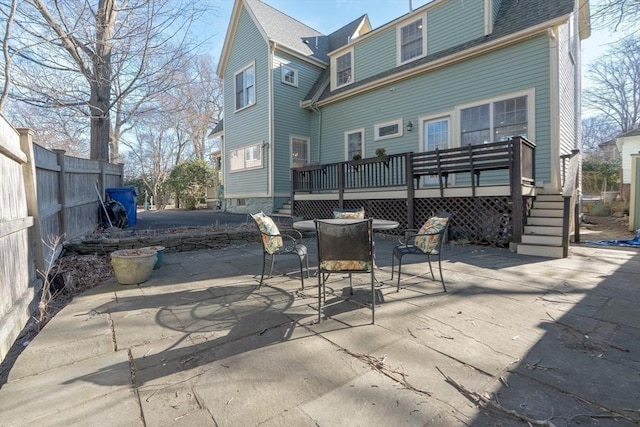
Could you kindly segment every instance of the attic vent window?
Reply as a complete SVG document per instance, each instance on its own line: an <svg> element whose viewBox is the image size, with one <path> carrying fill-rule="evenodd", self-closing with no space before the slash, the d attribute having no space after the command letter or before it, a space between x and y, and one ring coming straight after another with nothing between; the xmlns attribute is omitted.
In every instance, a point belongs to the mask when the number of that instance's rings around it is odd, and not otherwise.
<svg viewBox="0 0 640 427"><path fill-rule="evenodd" d="M297 87L298 85L298 71L290 66L282 63L281 68L281 81L286 84Z"/></svg>

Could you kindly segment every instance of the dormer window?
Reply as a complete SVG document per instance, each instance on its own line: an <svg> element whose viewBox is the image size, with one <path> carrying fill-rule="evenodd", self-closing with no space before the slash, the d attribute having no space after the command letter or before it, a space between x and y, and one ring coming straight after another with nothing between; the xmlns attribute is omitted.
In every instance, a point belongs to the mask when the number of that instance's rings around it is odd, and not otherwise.
<svg viewBox="0 0 640 427"><path fill-rule="evenodd" d="M416 19L403 26L399 26L397 30L398 63L402 64L426 55L426 23L425 15Z"/></svg>
<svg viewBox="0 0 640 427"><path fill-rule="evenodd" d="M332 59L332 67L334 70L332 77L332 88L335 89L353 83L353 74L354 70L353 63L353 49L333 58Z"/></svg>
<svg viewBox="0 0 640 427"><path fill-rule="evenodd" d="M341 86L346 84L351 83L352 77L352 64L351 51L341 56L336 59L337 77L337 86Z"/></svg>

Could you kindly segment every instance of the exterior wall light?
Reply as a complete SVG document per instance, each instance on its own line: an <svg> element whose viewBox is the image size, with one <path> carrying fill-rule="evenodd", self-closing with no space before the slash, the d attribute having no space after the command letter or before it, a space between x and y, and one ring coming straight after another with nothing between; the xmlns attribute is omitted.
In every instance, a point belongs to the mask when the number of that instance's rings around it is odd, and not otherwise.
<svg viewBox="0 0 640 427"><path fill-rule="evenodd" d="M409 132L411 132L413 129L413 123L410 121L409 121L406 126L406 130Z"/></svg>

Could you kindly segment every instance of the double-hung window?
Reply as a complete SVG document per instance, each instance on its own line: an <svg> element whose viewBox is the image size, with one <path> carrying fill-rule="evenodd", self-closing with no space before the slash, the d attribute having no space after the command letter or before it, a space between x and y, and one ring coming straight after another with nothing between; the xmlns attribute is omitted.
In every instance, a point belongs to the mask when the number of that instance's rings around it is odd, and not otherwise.
<svg viewBox="0 0 640 427"><path fill-rule="evenodd" d="M335 58L335 72L334 76L335 80L335 87L337 88L349 84L353 82L353 51L351 50Z"/></svg>
<svg viewBox="0 0 640 427"><path fill-rule="evenodd" d="M426 32L425 17L423 16L405 25L397 28L398 62L400 64L422 57L426 55Z"/></svg>
<svg viewBox="0 0 640 427"><path fill-rule="evenodd" d="M514 136L528 137L529 123L528 95L493 101L461 109L460 114L460 145L479 144L506 140Z"/></svg>
<svg viewBox="0 0 640 427"><path fill-rule="evenodd" d="M252 105L255 103L255 64L252 63L235 74L235 110L237 111Z"/></svg>

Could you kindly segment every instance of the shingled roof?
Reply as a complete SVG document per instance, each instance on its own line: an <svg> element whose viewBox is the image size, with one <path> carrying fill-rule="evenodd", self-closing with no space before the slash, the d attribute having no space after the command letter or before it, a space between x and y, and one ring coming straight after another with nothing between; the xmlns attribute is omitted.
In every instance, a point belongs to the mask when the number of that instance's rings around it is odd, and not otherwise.
<svg viewBox="0 0 640 427"><path fill-rule="evenodd" d="M329 63L328 53L348 43L367 15L363 15L327 36L259 0L244 0L269 39L281 45L305 55Z"/></svg>
<svg viewBox="0 0 640 427"><path fill-rule="evenodd" d="M266 34L270 40L306 55L324 61L328 61L329 44L327 36L259 0L245 0L247 5Z"/></svg>

